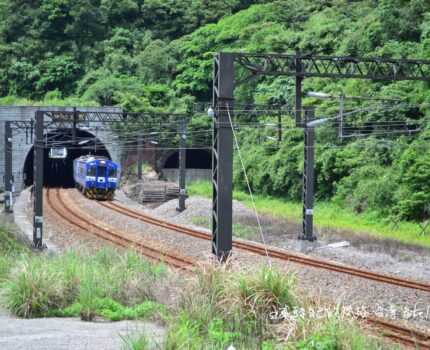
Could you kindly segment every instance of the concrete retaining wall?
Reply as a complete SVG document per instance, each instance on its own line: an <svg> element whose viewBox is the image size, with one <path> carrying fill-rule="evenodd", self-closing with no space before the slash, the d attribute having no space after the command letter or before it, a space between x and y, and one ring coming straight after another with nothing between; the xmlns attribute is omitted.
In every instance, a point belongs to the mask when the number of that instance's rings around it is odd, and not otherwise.
<svg viewBox="0 0 430 350"><path fill-rule="evenodd" d="M186 180L188 183L190 182L202 180L211 180L211 176L212 170L210 169L187 169L186 172ZM178 182L179 180L179 169L175 169L165 168L163 169L162 170L162 176L169 181L174 182Z"/></svg>

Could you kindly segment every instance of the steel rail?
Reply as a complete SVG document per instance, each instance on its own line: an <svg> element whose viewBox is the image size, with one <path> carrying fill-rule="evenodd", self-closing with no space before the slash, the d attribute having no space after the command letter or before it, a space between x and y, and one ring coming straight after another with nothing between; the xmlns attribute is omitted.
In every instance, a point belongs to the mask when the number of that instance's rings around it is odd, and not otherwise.
<svg viewBox="0 0 430 350"><path fill-rule="evenodd" d="M166 263L176 268L184 270L189 270L196 266L196 262L186 257L181 257L179 254L170 252L166 248L160 249L143 243L138 237L134 237L128 233L118 231L97 220L86 218L74 208L66 203L61 194L61 190L57 189L54 190L54 199L51 195L52 191L48 189L46 192L48 206L60 217L70 224L86 232L90 232L95 235L114 244L127 248L137 249L140 253L153 260Z"/></svg>
<svg viewBox="0 0 430 350"><path fill-rule="evenodd" d="M395 324L386 320L374 317L366 316L368 317L360 317L364 322L372 326L372 328L380 330L383 336L396 342L417 349L430 350L430 335L420 331ZM118 212L122 214L156 226L182 233L198 238L207 240L210 239L210 235L204 232L167 222L128 208L113 202L97 202L101 205L107 208ZM234 241L233 245L244 250L249 250L249 246L252 245L252 252L265 256L265 252L260 250L261 247L250 244L242 242ZM285 260L285 254L290 255L287 253L269 249L269 255ZM296 260L288 256L288 260L308 265L307 260ZM374 275L390 278L392 277L373 273ZM327 267L314 264L315 267L327 268ZM399 285L395 282L392 282L384 281L384 282ZM406 280L402 281L403 282L414 282ZM364 278L374 279L366 276L365 275ZM276 252L276 256L271 254ZM340 272L349 273L344 271L338 271ZM415 287L408 286L410 289Z"/></svg>
<svg viewBox="0 0 430 350"><path fill-rule="evenodd" d="M233 246L239 249L252 252L259 255L266 256L266 249L270 257L277 258L281 260L286 260L304 265L328 270L355 276L379 282L426 292L430 292L430 284L425 283L392 276L350 266L345 265L338 263L315 258L308 256L289 252L273 247L265 247L258 243L239 240L235 239L233 242ZM139 211L133 210L113 202L97 202L101 205L105 207L141 221L167 229L194 237L207 240L211 240L211 235L208 233L172 223L152 217Z"/></svg>
<svg viewBox="0 0 430 350"><path fill-rule="evenodd" d="M54 201L50 195L50 190L46 190L47 203L57 215L73 226L77 227L87 233L90 226L94 229L91 232L103 239L115 244L123 247L136 249L142 254L153 260L161 261L175 268L188 271L197 266L196 262L188 258L182 257L178 257L177 254L168 253L142 244L139 239L127 237L129 234L116 231L102 223L103 227L96 225L97 221L86 219L77 210L66 204L60 193L60 190L56 190ZM372 330L378 329L384 337L396 342L410 347L430 350L430 336L420 331L395 324L387 321L372 317L360 317L364 322L372 326ZM119 211L128 216L143 220L148 223L172 230L174 226L189 232L192 236L206 239L208 234L181 226L167 223L162 220L150 217L144 214L134 212L133 210L112 203L102 202L97 202L104 206L113 210Z"/></svg>
<svg viewBox="0 0 430 350"><path fill-rule="evenodd" d="M418 330L412 329L392 323L382 319L374 317L364 317L363 321L373 327L371 329L379 329L384 337L389 338L398 343L400 343L415 349L426 350L430 350L430 335Z"/></svg>

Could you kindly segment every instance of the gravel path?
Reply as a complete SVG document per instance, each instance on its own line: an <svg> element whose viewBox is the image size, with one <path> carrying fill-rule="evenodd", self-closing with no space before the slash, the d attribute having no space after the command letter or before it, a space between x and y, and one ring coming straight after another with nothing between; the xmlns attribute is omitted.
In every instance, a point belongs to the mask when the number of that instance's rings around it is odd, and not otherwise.
<svg viewBox="0 0 430 350"><path fill-rule="evenodd" d="M274 259L273 264L286 271L290 271L296 274L299 288L309 295L313 297L337 303L342 303L356 307L363 307L377 314L382 311L388 317L388 312L396 310L396 318L406 320L410 316L407 312L412 312L418 307L424 310L422 315L416 315L416 320L409 320L415 325L425 329L430 329L430 293L407 289L379 283L338 273L307 267L293 263L285 263ZM137 220L112 211L82 196L79 192L72 190L68 194L76 201L83 210L117 228L138 234L149 239L158 240L182 254L187 255L201 261L206 261L212 257L210 251L210 242L194 238L178 233L148 225ZM201 198L188 200L188 210L181 214L176 212L176 200L152 210L145 210L150 214L169 218L176 223L183 223L191 219L200 211L206 211L209 200ZM239 251L234 251L232 263L237 269L253 269L257 266L267 263L267 258ZM249 210L235 203L234 211L236 216L238 210ZM122 202L131 203L119 194L117 198ZM140 205L133 204L134 209Z"/></svg>
<svg viewBox="0 0 430 350"><path fill-rule="evenodd" d="M142 333L147 334L150 339L156 344L162 342L164 335L164 329L152 323L131 321L111 322L83 322L76 318L19 319L8 315L4 312L0 311L0 349L5 350L89 350L97 349L110 350L119 350L124 348L124 342L120 337L132 337Z"/></svg>

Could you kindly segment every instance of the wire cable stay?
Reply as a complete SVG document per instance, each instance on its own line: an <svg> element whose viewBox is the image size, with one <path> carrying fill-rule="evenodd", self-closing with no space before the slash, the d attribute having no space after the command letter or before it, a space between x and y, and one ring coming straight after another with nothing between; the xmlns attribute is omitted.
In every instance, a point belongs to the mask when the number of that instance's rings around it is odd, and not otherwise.
<svg viewBox="0 0 430 350"><path fill-rule="evenodd" d="M235 143L238 154L244 174L247 185L248 190L250 195L254 211L259 229L260 234L264 247L266 256L270 267L272 266L271 258L268 252L265 238L260 219L256 206L253 194L248 177L241 153L241 152L236 133L234 129L232 120L230 112L229 106L227 103L227 110L230 124L234 138Z"/></svg>

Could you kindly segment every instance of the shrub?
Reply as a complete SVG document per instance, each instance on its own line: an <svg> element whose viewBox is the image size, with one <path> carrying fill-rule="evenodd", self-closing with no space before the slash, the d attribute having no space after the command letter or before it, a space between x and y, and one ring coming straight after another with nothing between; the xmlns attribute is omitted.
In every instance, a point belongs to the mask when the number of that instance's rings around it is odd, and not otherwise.
<svg viewBox="0 0 430 350"><path fill-rule="evenodd" d="M236 298L236 302L240 308L240 312L246 314L252 318L257 319L263 315L266 317L272 312L278 310L283 307L287 307L291 310L296 304L296 298L293 291L295 284L295 279L293 275L284 273L269 267L263 267L256 275L247 274L239 277L229 298Z"/></svg>
<svg viewBox="0 0 430 350"><path fill-rule="evenodd" d="M353 170L351 174L340 181L337 190L337 198L342 200L355 211L359 213L369 210L378 212L382 214L389 214L395 203L394 194L398 186L390 169L377 165L366 165Z"/></svg>
<svg viewBox="0 0 430 350"><path fill-rule="evenodd" d="M6 281L3 286L3 297L5 300L5 306L12 312L18 316L27 318L32 317L37 317L46 315L50 309L56 309L64 307L70 303L74 296L73 289L66 282L62 274L57 265L53 265L45 264L43 259L38 257L30 260L23 260Z"/></svg>
<svg viewBox="0 0 430 350"><path fill-rule="evenodd" d="M183 348L188 349L212 349L225 348L233 343L237 349L248 349L262 346L267 326L267 319L271 311L275 308L287 305L292 307L296 303L293 291L294 285L294 278L288 274L284 275L276 270L264 268L256 275L228 272L225 266L214 268L202 269L197 272L197 278L184 292L178 317L173 320L168 333L167 342L167 349Z"/></svg>
<svg viewBox="0 0 430 350"><path fill-rule="evenodd" d="M304 334L303 338L295 343L294 348L300 350L336 350L340 349L351 350L358 350L365 349L372 350L389 349L380 341L373 337L365 336L351 320L344 318L340 314L336 314L329 317L319 324L309 333L307 329L308 334ZM390 349L401 349L397 347L390 344Z"/></svg>
<svg viewBox="0 0 430 350"><path fill-rule="evenodd" d="M151 304L155 298L151 290L156 282L164 275L164 268L159 265L151 265L133 252L119 253L113 250L105 249L94 254L69 252L63 255L54 257L42 256L24 256L14 269L5 279L2 295L5 306L13 313L21 317L58 316L73 316L80 315L83 320L91 320L96 316L100 316L115 320L126 318L139 318L154 314L166 315L165 310L160 309L157 303Z"/></svg>

